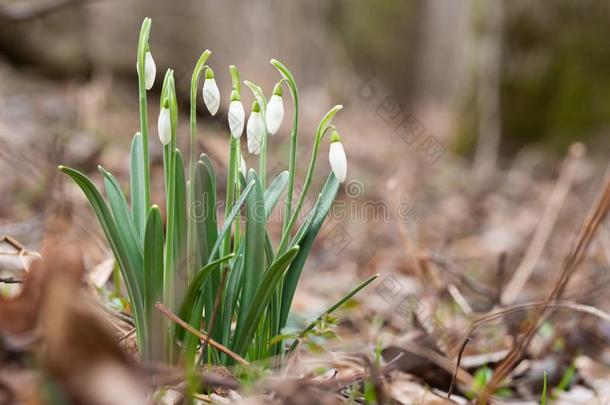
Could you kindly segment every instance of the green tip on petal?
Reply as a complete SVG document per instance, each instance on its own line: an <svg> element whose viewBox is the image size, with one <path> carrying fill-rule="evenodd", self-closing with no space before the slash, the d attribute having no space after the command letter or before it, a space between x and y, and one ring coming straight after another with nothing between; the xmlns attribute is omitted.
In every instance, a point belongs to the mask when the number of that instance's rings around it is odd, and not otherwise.
<svg viewBox="0 0 610 405"><path fill-rule="evenodd" d="M162 107L165 108L169 108L170 106L169 98L166 97L163 101Z"/></svg>
<svg viewBox="0 0 610 405"><path fill-rule="evenodd" d="M233 89L231 95L230 100L231 102L236 101L240 101L241 99L239 91L237 89Z"/></svg>
<svg viewBox="0 0 610 405"><path fill-rule="evenodd" d="M281 82L279 82L274 86L273 95L275 95L281 97L282 97L282 89Z"/></svg>
<svg viewBox="0 0 610 405"><path fill-rule="evenodd" d="M260 106L258 102L259 101L254 101L252 105L252 112L260 112L261 110L260 111Z"/></svg>
<svg viewBox="0 0 610 405"><path fill-rule="evenodd" d="M206 70L205 77L207 79L214 79L215 77L213 69L208 67Z"/></svg>
<svg viewBox="0 0 610 405"><path fill-rule="evenodd" d="M331 143L338 142L342 141L341 140L340 136L337 130L333 130L331 134Z"/></svg>

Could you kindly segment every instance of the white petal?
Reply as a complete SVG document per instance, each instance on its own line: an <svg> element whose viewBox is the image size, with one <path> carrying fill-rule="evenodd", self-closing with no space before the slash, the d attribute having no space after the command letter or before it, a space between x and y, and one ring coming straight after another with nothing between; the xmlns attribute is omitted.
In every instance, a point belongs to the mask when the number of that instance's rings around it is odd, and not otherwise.
<svg viewBox="0 0 610 405"><path fill-rule="evenodd" d="M334 142L330 144L329 155L329 161L332 169L335 176L340 182L344 182L346 177L347 171L347 164L345 152L341 142Z"/></svg>
<svg viewBox="0 0 610 405"><path fill-rule="evenodd" d="M145 86L148 91L153 87L155 81L156 73L156 66L154 60L150 51L145 53L144 67L145 65Z"/></svg>
<svg viewBox="0 0 610 405"><path fill-rule="evenodd" d="M158 132L159 138L163 145L169 144L171 137L171 120L170 116L171 116L169 108L162 108L159 115L158 120Z"/></svg>
<svg viewBox="0 0 610 405"><path fill-rule="evenodd" d="M273 135L278 131L284 117L284 109L283 104L282 97L274 94L270 99L267 107L266 114L266 123L268 132Z"/></svg>
<svg viewBox="0 0 610 405"><path fill-rule="evenodd" d="M231 102L229 107L228 118L229 125L232 136L236 138L240 138L243 132L245 116L245 112L243 106L241 102L236 100Z"/></svg>
<svg viewBox="0 0 610 405"><path fill-rule="evenodd" d="M257 155L260 153L260 149L262 140L263 130L264 130L262 118L260 112L256 112L252 111L250 115L247 125L247 137L248 149L249 153Z"/></svg>
<svg viewBox="0 0 610 405"><path fill-rule="evenodd" d="M241 173L244 177L245 178L247 174L247 169L245 161L243 157L243 156L240 155L240 160L241 158L240 165L240 171Z"/></svg>
<svg viewBox="0 0 610 405"><path fill-rule="evenodd" d="M203 96L204 102L208 110L213 117L216 114L219 108L220 100L220 94L215 79L206 79L203 86Z"/></svg>

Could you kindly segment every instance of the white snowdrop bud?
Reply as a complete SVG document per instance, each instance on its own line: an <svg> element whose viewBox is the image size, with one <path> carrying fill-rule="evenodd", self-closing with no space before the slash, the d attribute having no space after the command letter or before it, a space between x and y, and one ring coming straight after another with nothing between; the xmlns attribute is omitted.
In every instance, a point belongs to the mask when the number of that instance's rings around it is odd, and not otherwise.
<svg viewBox="0 0 610 405"><path fill-rule="evenodd" d="M146 51L144 59L144 76L145 86L146 90L150 90L153 86L155 81L156 75L156 66L154 60L150 51ZM139 75L139 66L136 61L136 70Z"/></svg>
<svg viewBox="0 0 610 405"><path fill-rule="evenodd" d="M259 155L261 146L264 129L264 125L261 112L260 107L257 101L254 101L250 115L247 124L247 137L248 149L249 153Z"/></svg>
<svg viewBox="0 0 610 405"><path fill-rule="evenodd" d="M282 96L282 90L281 83L277 83L274 88L273 94L269 101L266 111L266 123L268 132L273 135L278 131L284 117L284 110Z"/></svg>
<svg viewBox="0 0 610 405"><path fill-rule="evenodd" d="M162 144L165 145L169 144L171 139L171 113L168 105L164 105L161 109L158 119L158 132L159 138Z"/></svg>
<svg viewBox="0 0 610 405"><path fill-rule="evenodd" d="M245 113L243 106L239 98L239 93L235 90L233 90L229 107L228 115L228 119L230 131L233 137L240 138L242 135L244 127Z"/></svg>
<svg viewBox="0 0 610 405"><path fill-rule="evenodd" d="M220 102L220 94L214 77L214 73L211 68L207 68L205 76L205 81L203 87L203 96L204 102L208 110L213 117L216 114L219 108Z"/></svg>
<svg viewBox="0 0 610 405"><path fill-rule="evenodd" d="M244 160L243 156L240 155L240 173L246 178L247 173L247 169L245 160Z"/></svg>
<svg viewBox="0 0 610 405"><path fill-rule="evenodd" d="M331 135L331 142L329 150L329 159L330 165L335 176L341 183L345 181L346 176L347 172L347 162L345 152L342 144L340 140L340 137L337 131L333 131Z"/></svg>

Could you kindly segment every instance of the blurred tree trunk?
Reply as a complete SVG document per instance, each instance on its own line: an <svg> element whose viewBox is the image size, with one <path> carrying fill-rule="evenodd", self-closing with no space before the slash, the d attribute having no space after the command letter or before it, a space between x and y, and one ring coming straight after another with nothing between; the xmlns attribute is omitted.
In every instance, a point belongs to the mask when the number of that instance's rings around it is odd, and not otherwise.
<svg viewBox="0 0 610 405"><path fill-rule="evenodd" d="M482 180L489 179L495 171L497 164L501 135L500 87L503 28L503 5L501 0L479 0L477 4L477 17L475 23L477 27L481 27L482 31L478 33L478 68L476 73L477 81L478 136L474 162L474 173L476 178Z"/></svg>

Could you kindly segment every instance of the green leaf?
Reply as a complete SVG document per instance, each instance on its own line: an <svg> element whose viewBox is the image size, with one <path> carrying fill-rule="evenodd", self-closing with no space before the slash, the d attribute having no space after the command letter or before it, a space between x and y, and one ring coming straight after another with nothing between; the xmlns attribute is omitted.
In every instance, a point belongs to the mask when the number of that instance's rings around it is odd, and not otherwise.
<svg viewBox="0 0 610 405"><path fill-rule="evenodd" d="M267 219L268 219L282 194L288 182L289 175L288 171L283 171L273 180L267 189L264 194L265 204L265 210Z"/></svg>
<svg viewBox="0 0 610 405"><path fill-rule="evenodd" d="M246 309L248 310L244 320L236 330L236 340L233 346L236 353L243 355L246 351L251 341L258 326L262 316L266 311L268 305L286 270L290 264L295 258L299 252L299 246L295 246L279 257L275 261L263 275L260 282L252 303ZM240 324L238 318L238 325Z"/></svg>
<svg viewBox="0 0 610 405"><path fill-rule="evenodd" d="M196 166L195 179L195 193L193 206L189 208L189 215L194 216L196 224L199 243L199 263L202 265L208 262L212 249L218 238L218 232L216 206L216 183L214 169L206 155L202 155Z"/></svg>
<svg viewBox="0 0 610 405"><path fill-rule="evenodd" d="M153 205L150 210L147 221L144 243L144 301L148 326L150 334L149 360L160 361L164 361L164 338L163 319L161 314L155 310L154 306L156 302L162 300L163 290L163 224L161 216L161 212L158 206Z"/></svg>
<svg viewBox="0 0 610 405"><path fill-rule="evenodd" d="M265 204L262 187L253 169L248 172L248 180L254 183L254 187L247 199L247 217L245 237L245 253L244 260L245 264L243 285L240 302L240 319L243 321L246 312L250 307L261 280L261 274L265 266L265 227L266 223L265 208Z"/></svg>
<svg viewBox="0 0 610 405"><path fill-rule="evenodd" d="M222 311L222 338L221 343L226 346L228 346L230 342L231 325L239 294L243 279L242 280L244 264L245 241L242 240L237 251L237 254L231 268L226 285Z"/></svg>
<svg viewBox="0 0 610 405"><path fill-rule="evenodd" d="M285 277L282 293L280 319L280 329L285 326L296 288L305 263L319 230L331 207L339 188L339 183L334 175L331 172L313 209L314 213L309 228L303 237L300 244L301 248L299 254L291 265Z"/></svg>
<svg viewBox="0 0 610 405"><path fill-rule="evenodd" d="M216 260L212 261L201 268L195 275L187 290L184 300L181 306L180 317L188 322L194 328L199 329L200 327L204 304L204 286L211 274L218 270L221 263L225 262L231 259L235 255L231 254ZM176 336L178 340L184 339L185 352L188 359L193 359L198 342L197 338L189 334L186 334L183 328L176 326Z"/></svg>
<svg viewBox="0 0 610 405"><path fill-rule="evenodd" d="M123 241L125 242L126 246L132 253L135 257L137 251L142 257L142 241L138 235L132 216L130 214L128 205L124 195L115 177L101 166L97 167L104 177L106 191L110 205L111 210L119 232Z"/></svg>
<svg viewBox="0 0 610 405"><path fill-rule="evenodd" d="M174 155L175 163L175 185L174 230L174 253L175 269L178 275L176 279L176 291L178 302L181 302L186 289L188 279L187 276L187 262L186 257L187 239L187 229L186 206L187 202L185 174L183 156L177 148Z"/></svg>
<svg viewBox="0 0 610 405"><path fill-rule="evenodd" d="M252 190L254 186L255 182L251 180L243 191L239 199L235 203L230 213L218 234L218 238L212 249L210 256L211 259L215 258L219 251L220 246L224 236L231 226L236 217L245 201Z"/></svg>
<svg viewBox="0 0 610 405"><path fill-rule="evenodd" d="M63 166L59 166L59 170L70 176L75 183L81 188L91 205L97 218L100 223L117 261L121 269L123 277L125 281L133 310L134 320L136 324L138 341L140 347L147 347L148 343L147 331L145 322L143 298L140 283L142 270L140 266L142 265L142 257L137 258L129 254L121 238L114 219L109 209L101 195L95 186L87 176L76 170Z"/></svg>
<svg viewBox="0 0 610 405"><path fill-rule="evenodd" d="M144 163L142 159L143 154L142 135L138 132L133 138L131 147L130 162L130 184L131 208L135 226L141 241L144 237L146 220L146 214L145 187L143 180L144 167Z"/></svg>
<svg viewBox="0 0 610 405"><path fill-rule="evenodd" d="M308 332L315 328L318 323L326 317L331 314L345 303L350 299L356 294L367 286L375 280L378 276L377 274L372 276L360 284L348 293L342 298L326 310L313 321L300 333L286 353L289 353L296 348L298 344L300 339L305 336Z"/></svg>

